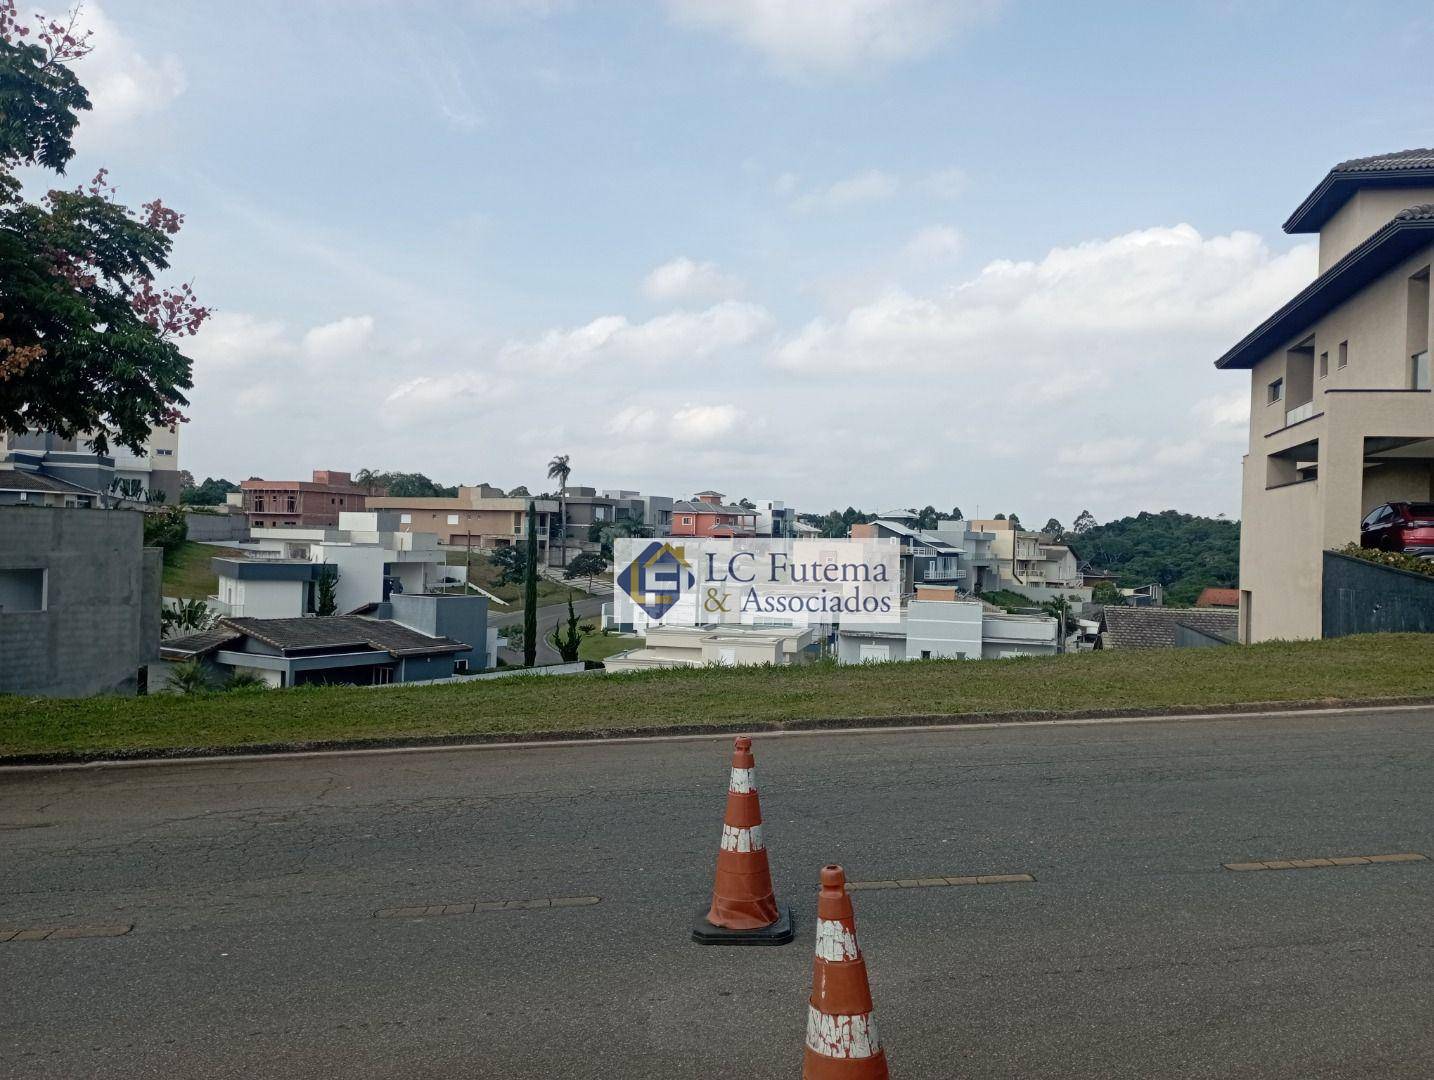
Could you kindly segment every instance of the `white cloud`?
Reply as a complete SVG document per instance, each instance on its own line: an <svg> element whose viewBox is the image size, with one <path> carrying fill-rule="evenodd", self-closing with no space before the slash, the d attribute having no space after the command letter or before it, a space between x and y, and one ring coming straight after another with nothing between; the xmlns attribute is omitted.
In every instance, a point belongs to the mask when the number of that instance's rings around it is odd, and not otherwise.
<svg viewBox="0 0 1434 1080"><path fill-rule="evenodd" d="M1213 429L1234 428L1242 435L1246 433L1250 412L1250 396L1245 388L1230 393L1204 398L1196 402L1192 409L1192 414L1204 424Z"/></svg>
<svg viewBox="0 0 1434 1080"><path fill-rule="evenodd" d="M648 436L658 427L658 416L656 411L650 408L638 406L629 406L619 410L611 417L606 425L606 433L622 438L638 438Z"/></svg>
<svg viewBox="0 0 1434 1080"><path fill-rule="evenodd" d="M795 193L799 184L799 178L797 174L789 171L780 174L773 183L773 190L781 197L789 197Z"/></svg>
<svg viewBox="0 0 1434 1080"><path fill-rule="evenodd" d="M517 371L557 373L574 370L593 363L645 365L703 359L721 351L747 345L771 328L772 318L762 307L746 302L726 301L700 312L677 311L635 324L620 315L603 316L575 329L552 329L532 342L510 342L499 351L498 360L503 367Z"/></svg>
<svg viewBox="0 0 1434 1080"><path fill-rule="evenodd" d="M248 416L266 412L274 406L280 398L275 387L268 383L257 383L246 386L234 395L233 410L238 416Z"/></svg>
<svg viewBox="0 0 1434 1080"><path fill-rule="evenodd" d="M937 263L952 260L958 256L963 246L961 234L953 227L945 225L936 225L919 230L903 247L902 252L905 257L916 262L929 263Z"/></svg>
<svg viewBox="0 0 1434 1080"><path fill-rule="evenodd" d="M137 122L163 109L182 94L186 87L186 76L180 60L170 52L157 55L142 53L130 38L121 32L98 4L88 3L82 7L78 28L92 31L93 52L75 64L76 73L89 93L93 109L80 115L79 140L102 143L112 142L129 132Z"/></svg>
<svg viewBox="0 0 1434 1080"><path fill-rule="evenodd" d="M743 284L740 278L722 273L713 262L697 262L683 255L657 267L644 278L642 287L644 294L650 299L662 302L707 301L730 299L743 291Z"/></svg>
<svg viewBox="0 0 1434 1080"><path fill-rule="evenodd" d="M677 441L696 444L710 442L730 434L736 427L741 416L737 408L729 404L716 405L690 405L677 410L672 416L669 426L670 436Z"/></svg>
<svg viewBox="0 0 1434 1080"><path fill-rule="evenodd" d="M899 190L900 180L892 174L878 169L869 169L794 198L792 206L802 212L843 210L857 205L888 200Z"/></svg>
<svg viewBox="0 0 1434 1080"><path fill-rule="evenodd" d="M931 53L961 28L995 11L1000 5L993 0L731 0L668 0L667 7L678 23L718 32L761 54L778 71L790 77L858 72Z"/></svg>
<svg viewBox="0 0 1434 1080"><path fill-rule="evenodd" d="M1129 437L1112 437L1088 441L1060 448L1056 456L1057 463L1063 465L1096 466L1127 463L1143 449L1143 440Z"/></svg>
<svg viewBox="0 0 1434 1080"><path fill-rule="evenodd" d="M218 311L202 324L199 333L180 347L194 361L198 372L242 367L274 357L291 354L294 347L284 338L284 326L281 322L261 320L249 314Z"/></svg>
<svg viewBox="0 0 1434 1080"><path fill-rule="evenodd" d="M992 363L1025 364L1062 371L1073 364L1136 366L1162 363L1161 352L1214 356L1310 280L1315 262L1312 244L1276 256L1257 235L1241 232L1205 239L1189 224L1167 228L1154 228L1050 251L1040 262L991 261L976 277L935 295L921 297L895 288L851 310L839 321L817 319L780 346L774 359L782 366L796 371L875 370L894 366L931 367L948 372Z"/></svg>
<svg viewBox="0 0 1434 1080"><path fill-rule="evenodd" d="M315 361L328 362L350 358L364 350L372 336L374 328L374 318L369 315L345 317L335 321L317 326L306 332L302 340L302 349L305 356Z"/></svg>
<svg viewBox="0 0 1434 1080"><path fill-rule="evenodd" d="M507 394L508 384L483 372L460 371L452 373L416 376L397 385L385 396L382 416L389 426L401 425L419 419L427 421L460 414L469 415L488 408Z"/></svg>

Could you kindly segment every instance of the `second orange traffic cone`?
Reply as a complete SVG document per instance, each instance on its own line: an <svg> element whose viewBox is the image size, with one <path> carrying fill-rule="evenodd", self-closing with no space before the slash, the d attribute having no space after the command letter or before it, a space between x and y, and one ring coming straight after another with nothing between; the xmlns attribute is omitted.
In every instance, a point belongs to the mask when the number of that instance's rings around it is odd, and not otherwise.
<svg viewBox="0 0 1434 1080"><path fill-rule="evenodd" d="M887 1080L889 1073L877 1030L865 963L856 939L854 915L842 868L831 864L822 869L818 901L812 993L809 1002L803 1072L803 1080Z"/></svg>
<svg viewBox="0 0 1434 1080"><path fill-rule="evenodd" d="M794 939L794 927L790 905L779 905L775 896L764 840L751 739L746 736L735 739L724 823L717 860L716 875L711 906L695 921L692 938L700 944L781 945Z"/></svg>

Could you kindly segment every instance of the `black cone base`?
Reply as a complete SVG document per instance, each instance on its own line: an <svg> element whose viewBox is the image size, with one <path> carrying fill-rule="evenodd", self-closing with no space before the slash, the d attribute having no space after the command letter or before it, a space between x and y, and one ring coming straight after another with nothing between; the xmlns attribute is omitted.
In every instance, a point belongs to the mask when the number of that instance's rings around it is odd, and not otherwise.
<svg viewBox="0 0 1434 1080"><path fill-rule="evenodd" d="M692 928L692 940L702 945L784 945L794 940L795 930L792 908L787 904L778 904L778 920L768 926L754 929L729 929L712 925L706 918L709 908L705 905L699 912Z"/></svg>

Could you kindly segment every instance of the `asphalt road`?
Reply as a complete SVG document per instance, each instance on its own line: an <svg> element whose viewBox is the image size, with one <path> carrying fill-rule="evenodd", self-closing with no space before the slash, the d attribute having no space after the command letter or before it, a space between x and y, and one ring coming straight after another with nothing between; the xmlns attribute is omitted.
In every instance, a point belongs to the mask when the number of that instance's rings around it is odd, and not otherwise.
<svg viewBox="0 0 1434 1080"><path fill-rule="evenodd" d="M538 645L535 662L540 665L563 663L561 655L548 641L560 624L565 625L567 617L567 603L538 607ZM573 600L574 613L585 619L600 615L607 596L591 596ZM498 627L522 624L524 612L520 609L493 616L488 625ZM507 660L521 664L523 652L510 650L500 646L500 650Z"/></svg>
<svg viewBox="0 0 1434 1080"><path fill-rule="evenodd" d="M11 1077L777 1078L798 1076L810 971L816 871L835 859L859 879L1030 872L1037 883L854 892L891 1072L896 1078L1427 1077L1434 1075L1434 861L1232 874L1222 862L1434 851L1434 709L1359 714L757 739L763 807L779 892L797 906L798 941L781 949L701 948L686 939L710 885L724 798L728 739L173 765L0 776L0 927L134 924L124 937L0 942L0 1075ZM408 905L597 895L591 906L377 919L375 910Z"/></svg>

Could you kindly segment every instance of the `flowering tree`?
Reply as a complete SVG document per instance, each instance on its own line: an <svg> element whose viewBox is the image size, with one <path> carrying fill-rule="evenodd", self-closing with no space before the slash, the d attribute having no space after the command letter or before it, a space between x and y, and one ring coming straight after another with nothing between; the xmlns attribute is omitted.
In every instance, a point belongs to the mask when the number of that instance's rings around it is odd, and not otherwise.
<svg viewBox="0 0 1434 1080"><path fill-rule="evenodd" d="M89 97L72 68L92 50L88 34L76 30L77 9L64 21L42 20L30 26L18 16L15 0L0 0L0 430L43 429L68 437L82 436L100 453L116 444L140 451L152 427L180 422L191 380L191 362L180 350L177 340L195 333L211 312L197 302L189 284L166 287L158 282L184 218L155 198L135 212L117 202L104 169L86 186L51 191L36 202L25 201L16 169L33 165L62 175L74 152L72 141L81 111L90 109Z"/></svg>

